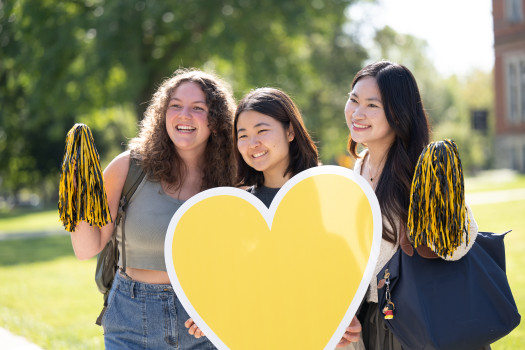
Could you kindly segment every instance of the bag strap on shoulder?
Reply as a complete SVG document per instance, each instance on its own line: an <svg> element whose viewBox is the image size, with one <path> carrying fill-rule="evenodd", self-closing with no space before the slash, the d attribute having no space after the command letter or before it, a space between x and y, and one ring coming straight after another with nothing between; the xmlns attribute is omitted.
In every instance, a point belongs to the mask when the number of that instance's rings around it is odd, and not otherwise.
<svg viewBox="0 0 525 350"><path fill-rule="evenodd" d="M130 163L128 172L123 188L119 204L118 212L115 220L115 224L118 225L127 208L127 206L129 203L129 199L132 197L145 175L144 171L139 164L137 159L131 156L130 157Z"/></svg>
<svg viewBox="0 0 525 350"><path fill-rule="evenodd" d="M122 273L129 278L125 271L126 269L125 244L125 214L129 201L135 192L145 175L145 173L139 164L137 159L130 155L130 164L129 168L120 198L118 211L114 221L115 222L113 232L110 241L113 241L113 247L115 256L118 256L118 243L116 245L117 227L122 220L122 258L123 264ZM102 318L107 308L108 304L109 288L104 294L104 305L102 310L95 323L100 326L102 323ZM112 266L113 267L115 272L118 266ZM98 259L97 261L97 271L98 269Z"/></svg>
<svg viewBox="0 0 525 350"><path fill-rule="evenodd" d="M401 229L399 233L400 235L399 239L399 243L400 247L407 256L413 256L414 252L414 248L408 237L406 233L405 227L401 224ZM419 245L416 249L419 255L424 258L431 259L435 259L439 256L431 250L428 246L424 245Z"/></svg>
<svg viewBox="0 0 525 350"><path fill-rule="evenodd" d="M121 271L126 277L130 278L126 273L126 263L125 240L125 227L126 211L129 201L142 181L145 175L145 173L139 164L137 159L130 155L130 164L128 172L122 192L117 215L115 221L115 225L119 225L122 220L122 261L123 265ZM115 235L117 230L114 230Z"/></svg>

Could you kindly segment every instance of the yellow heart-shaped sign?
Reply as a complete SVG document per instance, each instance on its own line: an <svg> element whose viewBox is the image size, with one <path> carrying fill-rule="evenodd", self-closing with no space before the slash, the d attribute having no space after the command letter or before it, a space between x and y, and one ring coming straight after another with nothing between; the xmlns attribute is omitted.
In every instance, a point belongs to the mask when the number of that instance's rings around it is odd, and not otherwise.
<svg viewBox="0 0 525 350"><path fill-rule="evenodd" d="M204 191L186 201L174 215L167 231L165 246L165 260L171 282L183 306L208 338L220 349L244 350L293 349L334 349L356 311L371 280L379 251L382 227L380 209L373 190L363 178L348 169L336 166L320 166L302 172L291 179L280 189L269 208L247 191L229 187L216 188Z"/></svg>

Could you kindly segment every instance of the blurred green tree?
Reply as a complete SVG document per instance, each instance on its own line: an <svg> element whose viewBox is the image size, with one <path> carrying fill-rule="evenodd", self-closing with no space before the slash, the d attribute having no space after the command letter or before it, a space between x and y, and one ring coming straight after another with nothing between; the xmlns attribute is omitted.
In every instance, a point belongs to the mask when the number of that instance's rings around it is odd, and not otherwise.
<svg viewBox="0 0 525 350"><path fill-rule="evenodd" d="M440 139L449 138L454 140L457 144L460 152L463 166L468 173L474 173L480 170L492 168L494 161L493 145L494 129L492 123L494 116L493 77L492 72L486 72L479 70L473 70L463 77L453 76L443 80L443 85L448 91L451 99L449 112L434 129L434 139ZM486 132L474 129L472 124L472 111L487 111L487 128Z"/></svg>
<svg viewBox="0 0 525 350"><path fill-rule="evenodd" d="M427 53L428 45L426 41L408 34L399 33L390 27L386 26L382 29L377 31L375 35L375 49L371 55L376 55L379 57L403 64L414 74L421 92L425 107L429 113L432 125L439 124L446 116L450 112L446 111L453 106L451 92L443 82L443 78L438 73L432 61Z"/></svg>
<svg viewBox="0 0 525 350"><path fill-rule="evenodd" d="M323 146L321 152L324 159L330 161L340 150L347 133L344 126L343 107L350 80L366 57L366 51L342 30L345 20L344 9L356 0L228 0L219 2L203 0L139 0L117 1L93 0L0 0L0 167L1 195L16 195L23 187L51 197L55 195L66 133L75 122L83 122L91 126L103 163L122 150L121 144L135 133L135 127L158 83L179 67L195 67L218 73L231 83L238 97L255 87L270 86L282 88L295 98L305 117L306 124Z"/></svg>

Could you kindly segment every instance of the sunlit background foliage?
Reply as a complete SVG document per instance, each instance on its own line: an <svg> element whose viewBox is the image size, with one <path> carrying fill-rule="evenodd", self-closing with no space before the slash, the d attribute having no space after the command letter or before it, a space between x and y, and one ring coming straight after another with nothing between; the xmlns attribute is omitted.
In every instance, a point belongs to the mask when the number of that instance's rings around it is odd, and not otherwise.
<svg viewBox="0 0 525 350"><path fill-rule="evenodd" d="M197 0L138 0L116 1L92 0L0 0L0 200L13 206L24 199L24 194L32 193L45 203L56 202L58 177L66 132L77 122L87 123L92 129L103 166L125 147L127 140L135 135L137 125L156 86L179 67L194 67L217 73L230 83L237 99L253 88L264 86L278 87L289 93L299 105L308 127L318 144L324 164L347 164L346 142L348 133L344 120L343 110L353 75L366 63L385 58L404 64L412 70L418 80L426 107L431 115L435 139L452 138L458 143L465 169L470 172L491 167L492 161L490 150L491 131L481 133L470 129L470 114L473 109L483 109L492 114L492 72L473 71L466 77L440 76L426 53L426 42L413 36L397 33L389 27L379 29L366 48L348 9L363 0L233 0L219 1Z"/></svg>

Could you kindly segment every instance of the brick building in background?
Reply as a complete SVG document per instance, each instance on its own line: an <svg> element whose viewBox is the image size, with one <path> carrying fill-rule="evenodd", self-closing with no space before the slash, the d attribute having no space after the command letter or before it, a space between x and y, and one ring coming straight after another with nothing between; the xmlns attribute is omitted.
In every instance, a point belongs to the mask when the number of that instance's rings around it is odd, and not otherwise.
<svg viewBox="0 0 525 350"><path fill-rule="evenodd" d="M494 45L495 53L494 79L495 85L495 151L496 167L514 169L525 173L525 10L525 0L493 0Z"/></svg>

